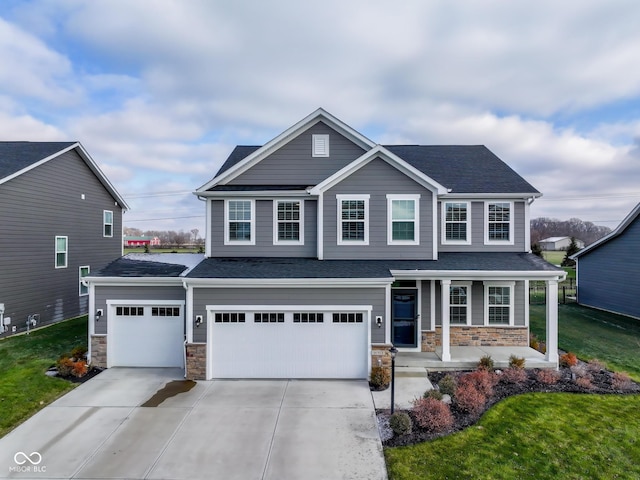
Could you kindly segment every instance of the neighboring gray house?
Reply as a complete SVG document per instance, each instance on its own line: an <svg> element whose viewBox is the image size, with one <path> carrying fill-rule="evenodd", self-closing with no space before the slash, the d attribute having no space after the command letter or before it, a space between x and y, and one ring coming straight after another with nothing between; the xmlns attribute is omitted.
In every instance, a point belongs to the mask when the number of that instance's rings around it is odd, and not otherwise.
<svg viewBox="0 0 640 480"><path fill-rule="evenodd" d="M571 243L571 237L567 236L559 236L557 237L550 237L539 241L539 244L542 250L547 251L558 251L567 250ZM583 241L578 239L575 239L576 244L579 249L583 249L585 245Z"/></svg>
<svg viewBox="0 0 640 480"><path fill-rule="evenodd" d="M6 335L30 328L88 313L88 286L82 284L82 277L98 270L122 255L122 212L128 206L79 142L0 142L0 313L1 335Z"/></svg>
<svg viewBox="0 0 640 480"><path fill-rule="evenodd" d="M375 143L320 108L263 146L237 146L213 178L194 192L203 201L206 214L206 255L123 257L90 278L90 339L92 360L101 366L185 366L189 378L365 378L392 344L406 352L435 351L445 363L452 360L452 346L529 346L528 284L532 280L546 281L549 294L547 313L547 361L557 363L557 284L566 273L530 253L529 207L541 194L484 146L383 146Z"/></svg>
<svg viewBox="0 0 640 480"><path fill-rule="evenodd" d="M640 319L640 203L627 216L618 227L605 237L570 257L576 261L577 277L577 299L580 304Z"/></svg>

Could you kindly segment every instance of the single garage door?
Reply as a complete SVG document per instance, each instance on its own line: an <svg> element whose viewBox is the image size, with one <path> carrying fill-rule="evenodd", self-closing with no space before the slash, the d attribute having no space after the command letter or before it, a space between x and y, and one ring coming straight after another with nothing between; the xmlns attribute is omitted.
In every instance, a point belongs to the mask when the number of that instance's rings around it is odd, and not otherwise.
<svg viewBox="0 0 640 480"><path fill-rule="evenodd" d="M227 311L208 306L208 344L209 374L210 378L343 378L356 379L367 378L368 372L370 339L369 332L370 310L356 309L330 310L310 309L303 307L284 307L277 310L247 311Z"/></svg>
<svg viewBox="0 0 640 480"><path fill-rule="evenodd" d="M109 366L152 367L184 367L184 323L181 306L123 305L112 306L108 326L108 338L107 342Z"/></svg>

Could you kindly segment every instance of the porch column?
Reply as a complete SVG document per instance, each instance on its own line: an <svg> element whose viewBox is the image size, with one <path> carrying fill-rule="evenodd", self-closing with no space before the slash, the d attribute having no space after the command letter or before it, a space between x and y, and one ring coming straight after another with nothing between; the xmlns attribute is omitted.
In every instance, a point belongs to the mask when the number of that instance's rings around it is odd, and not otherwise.
<svg viewBox="0 0 640 480"><path fill-rule="evenodd" d="M441 280L441 322L442 326L441 331L442 354L441 359L443 362L447 362L451 361L450 344L450 292L451 280Z"/></svg>
<svg viewBox="0 0 640 480"><path fill-rule="evenodd" d="M546 283L547 290L546 301L546 360L550 362L558 362L559 359L558 354L558 280L548 280Z"/></svg>

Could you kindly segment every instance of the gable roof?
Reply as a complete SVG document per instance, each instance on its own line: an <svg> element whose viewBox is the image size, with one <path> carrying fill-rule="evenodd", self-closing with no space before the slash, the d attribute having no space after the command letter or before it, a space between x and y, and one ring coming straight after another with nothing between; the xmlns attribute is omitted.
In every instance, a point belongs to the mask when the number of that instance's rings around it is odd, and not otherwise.
<svg viewBox="0 0 640 480"><path fill-rule="evenodd" d="M81 144L77 142L39 142L17 141L0 141L0 185L29 171L71 150L75 150L82 159L106 189L124 210L128 210L129 206Z"/></svg>
<svg viewBox="0 0 640 480"><path fill-rule="evenodd" d="M587 253L597 248L603 244L622 234L640 215L640 202L634 208L613 231L604 237L581 250L569 258L573 259L577 259Z"/></svg>
<svg viewBox="0 0 640 480"><path fill-rule="evenodd" d="M557 236L553 237L550 237L540 240L539 243L544 242L556 242L567 239L571 239L570 238L569 236Z"/></svg>

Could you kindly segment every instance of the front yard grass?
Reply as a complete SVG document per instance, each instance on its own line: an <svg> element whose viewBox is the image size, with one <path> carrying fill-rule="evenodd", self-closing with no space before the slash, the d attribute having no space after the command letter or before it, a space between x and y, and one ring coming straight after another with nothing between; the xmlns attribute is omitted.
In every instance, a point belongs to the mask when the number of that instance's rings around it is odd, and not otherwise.
<svg viewBox="0 0 640 480"><path fill-rule="evenodd" d="M26 419L64 393L74 388L76 385L64 380L46 376L45 371L54 364L61 354L69 352L74 347L87 344L87 317L83 316L34 331L29 334L10 337L0 340L0 412L0 438Z"/></svg>
<svg viewBox="0 0 640 480"><path fill-rule="evenodd" d="M585 307L575 304L560 304L558 313L559 319L559 347L564 350L573 352L582 360L586 361L596 358L605 363L610 370L627 372L634 380L640 382L640 321L635 319ZM545 305L530 305L530 330L542 341L546 337Z"/></svg>
<svg viewBox="0 0 640 480"><path fill-rule="evenodd" d="M411 446L384 449L390 480L427 479L580 479L640 478L640 440L636 437L640 427L640 418L637 414L640 404L640 395L620 396L616 395L550 394L535 393L508 398L495 406L482 417L479 423L461 432L429 442Z"/></svg>

